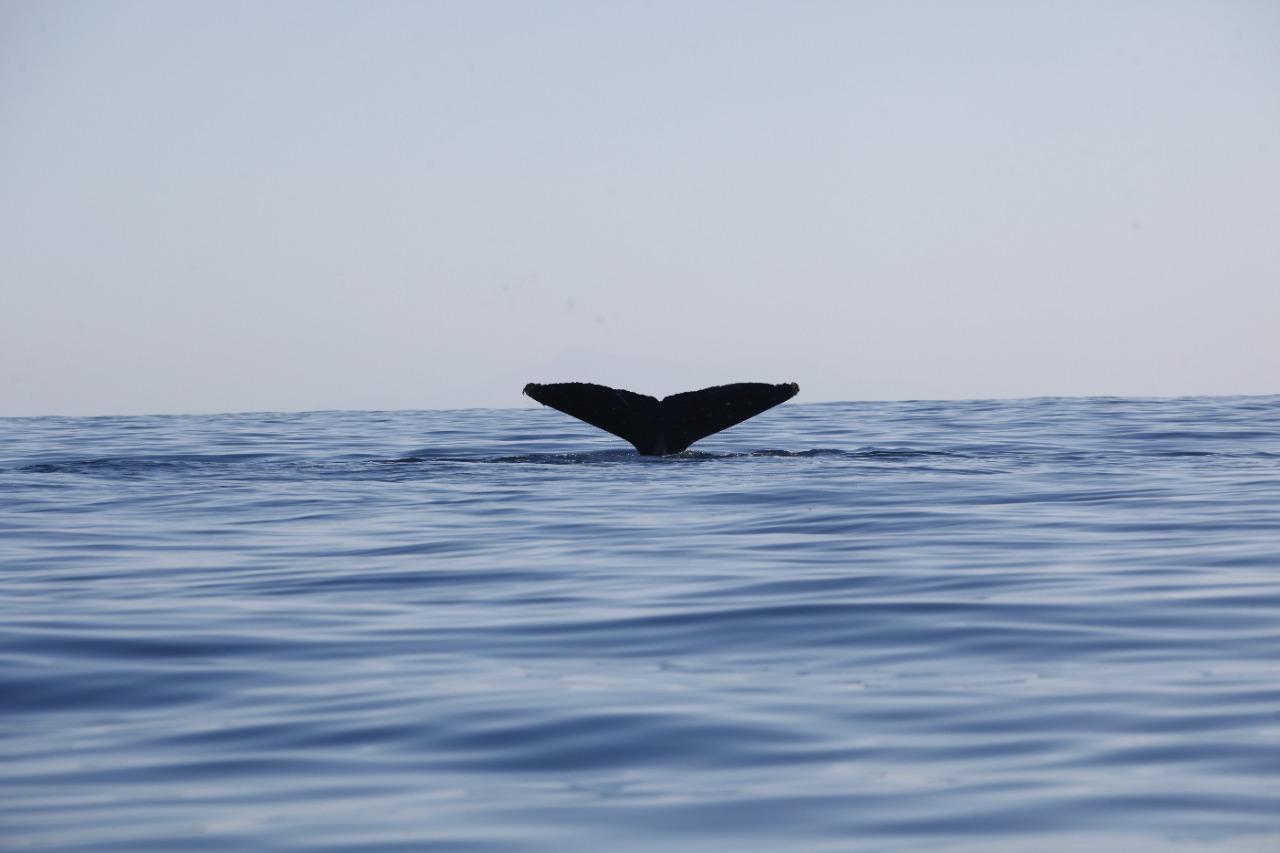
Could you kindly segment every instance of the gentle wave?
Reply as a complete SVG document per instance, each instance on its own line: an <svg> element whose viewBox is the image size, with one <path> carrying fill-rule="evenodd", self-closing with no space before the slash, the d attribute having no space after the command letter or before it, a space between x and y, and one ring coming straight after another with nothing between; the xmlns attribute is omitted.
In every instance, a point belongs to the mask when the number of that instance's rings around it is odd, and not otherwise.
<svg viewBox="0 0 1280 853"><path fill-rule="evenodd" d="M645 459L621 442L548 410L0 419L0 846L48 850L558 850L1141 849L1274 850L1280 832L1280 397L789 404L670 458Z"/></svg>

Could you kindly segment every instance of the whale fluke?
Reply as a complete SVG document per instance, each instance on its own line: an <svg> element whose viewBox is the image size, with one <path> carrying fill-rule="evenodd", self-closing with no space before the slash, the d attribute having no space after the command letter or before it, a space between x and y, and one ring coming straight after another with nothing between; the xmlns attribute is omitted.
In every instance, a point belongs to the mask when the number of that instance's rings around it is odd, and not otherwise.
<svg viewBox="0 0 1280 853"><path fill-rule="evenodd" d="M591 383L570 382L545 384L528 383L522 392L537 401L620 437L632 444L641 455L664 455L682 452L696 441L740 423L795 396L799 389L798 384L736 383L672 395L661 399Z"/></svg>

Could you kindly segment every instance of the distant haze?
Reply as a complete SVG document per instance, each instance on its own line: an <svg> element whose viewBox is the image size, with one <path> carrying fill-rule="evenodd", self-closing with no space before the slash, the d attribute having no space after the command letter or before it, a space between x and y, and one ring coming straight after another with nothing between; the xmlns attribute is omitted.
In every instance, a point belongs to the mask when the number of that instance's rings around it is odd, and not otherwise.
<svg viewBox="0 0 1280 853"><path fill-rule="evenodd" d="M658 395L736 380L799 381L800 400L1273 393L1280 390L1280 3L1274 2L474 2L0 2L0 415L518 406L524 382L588 378Z"/></svg>

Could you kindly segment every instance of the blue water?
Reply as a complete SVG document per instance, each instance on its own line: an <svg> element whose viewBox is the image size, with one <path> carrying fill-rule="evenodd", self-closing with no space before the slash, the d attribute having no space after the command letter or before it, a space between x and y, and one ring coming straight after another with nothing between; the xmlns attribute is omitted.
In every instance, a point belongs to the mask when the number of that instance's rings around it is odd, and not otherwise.
<svg viewBox="0 0 1280 853"><path fill-rule="evenodd" d="M639 458L626 444L549 409L0 419L0 839L5 849L112 851L1017 850L1280 850L1280 397L788 404L669 459Z"/></svg>

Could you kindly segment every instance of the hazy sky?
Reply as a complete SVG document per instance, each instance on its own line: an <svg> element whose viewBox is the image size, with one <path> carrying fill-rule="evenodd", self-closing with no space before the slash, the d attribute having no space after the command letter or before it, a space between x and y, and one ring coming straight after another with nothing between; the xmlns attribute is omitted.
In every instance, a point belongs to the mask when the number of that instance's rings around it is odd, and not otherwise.
<svg viewBox="0 0 1280 853"><path fill-rule="evenodd" d="M1280 393L1280 1L1124 2L597 2L0 2L0 415L519 406L523 382L587 378L658 395L735 380L799 381L800 400Z"/></svg>

